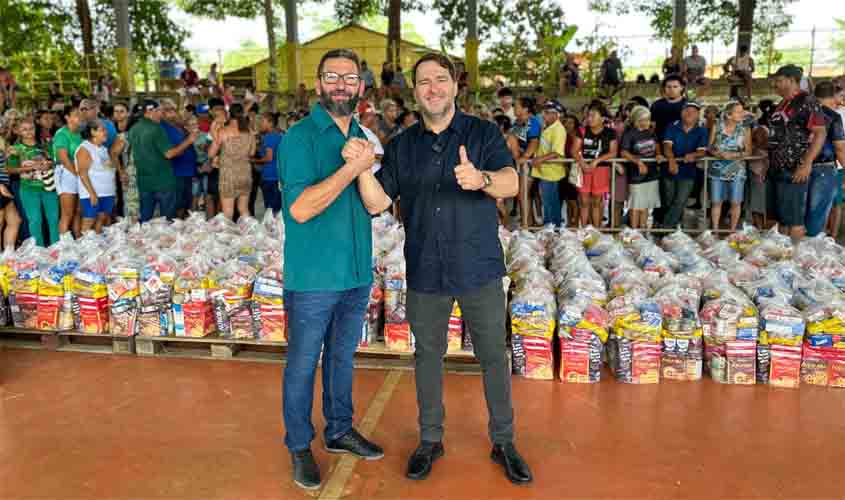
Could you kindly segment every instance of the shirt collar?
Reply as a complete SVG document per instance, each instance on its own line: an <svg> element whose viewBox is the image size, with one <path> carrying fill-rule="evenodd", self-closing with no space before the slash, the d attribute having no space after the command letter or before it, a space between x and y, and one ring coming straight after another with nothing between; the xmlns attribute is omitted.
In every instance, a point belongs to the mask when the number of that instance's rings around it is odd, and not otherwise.
<svg viewBox="0 0 845 500"><path fill-rule="evenodd" d="M323 133L333 126L337 126L333 119L324 108L321 103L315 103L312 107L309 116L313 121L321 133ZM352 117L349 130L349 136L355 135L356 130L360 132L356 118ZM356 135L361 135L360 133Z"/></svg>
<svg viewBox="0 0 845 500"><path fill-rule="evenodd" d="M457 133L463 132L468 125L469 117L461 111L456 106L455 113L449 125L444 131L447 130ZM418 132L421 137L426 133L431 131L425 125L424 121L420 121L418 124Z"/></svg>

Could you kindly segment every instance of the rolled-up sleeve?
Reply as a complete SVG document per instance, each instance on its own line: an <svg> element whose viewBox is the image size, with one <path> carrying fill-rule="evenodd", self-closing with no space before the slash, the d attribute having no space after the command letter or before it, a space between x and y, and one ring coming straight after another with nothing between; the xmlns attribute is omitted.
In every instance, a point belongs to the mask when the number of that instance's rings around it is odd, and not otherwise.
<svg viewBox="0 0 845 500"><path fill-rule="evenodd" d="M284 136L280 147L279 168L283 186L283 201L285 210L289 213L290 207L306 188L317 183L318 179L318 174L309 142L293 133L289 133Z"/></svg>

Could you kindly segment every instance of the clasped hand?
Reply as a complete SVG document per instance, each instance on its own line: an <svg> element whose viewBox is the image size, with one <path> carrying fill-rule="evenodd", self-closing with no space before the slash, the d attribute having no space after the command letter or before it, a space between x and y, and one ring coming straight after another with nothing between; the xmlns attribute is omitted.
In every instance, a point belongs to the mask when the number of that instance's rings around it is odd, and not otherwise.
<svg viewBox="0 0 845 500"><path fill-rule="evenodd" d="M353 166L356 175L359 175L372 167L375 162L375 150L373 144L364 139L358 138L352 138L347 142L342 151L342 157L347 163Z"/></svg>

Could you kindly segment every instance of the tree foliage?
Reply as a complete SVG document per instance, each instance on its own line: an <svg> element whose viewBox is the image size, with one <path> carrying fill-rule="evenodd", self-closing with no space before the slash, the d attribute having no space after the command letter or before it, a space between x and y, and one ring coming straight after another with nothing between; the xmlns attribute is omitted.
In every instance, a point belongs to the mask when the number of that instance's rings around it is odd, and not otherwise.
<svg viewBox="0 0 845 500"><path fill-rule="evenodd" d="M688 0L687 5L687 33L690 42L703 42L720 41L729 44L736 39L739 16L738 2L733 0ZM673 0L590 0L590 9L602 13L611 13L621 16L632 14L641 14L650 19L650 25L659 40L672 40ZM786 6L796 0L757 0L754 14L754 36L758 36L784 33L791 23L791 18L785 11ZM755 44L760 52L760 44Z"/></svg>
<svg viewBox="0 0 845 500"><path fill-rule="evenodd" d="M499 74L511 81L541 81L551 79L559 63L564 48L571 37L567 32L568 27L564 21L565 15L560 3L555 0L488 0L478 2L478 23L479 41L484 45L487 56L481 63L482 72L488 74ZM441 43L444 47L451 48L462 45L467 35L467 0L433 0L433 7L438 13L443 31L441 35Z"/></svg>
<svg viewBox="0 0 845 500"><path fill-rule="evenodd" d="M837 64L845 69L845 19L833 18L837 28L837 33L832 42L832 47L835 52L835 59Z"/></svg>

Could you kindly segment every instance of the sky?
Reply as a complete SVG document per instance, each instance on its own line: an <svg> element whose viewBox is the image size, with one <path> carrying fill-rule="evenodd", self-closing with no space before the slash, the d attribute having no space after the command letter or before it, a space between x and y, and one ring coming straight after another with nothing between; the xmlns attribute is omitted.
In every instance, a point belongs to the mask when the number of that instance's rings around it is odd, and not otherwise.
<svg viewBox="0 0 845 500"><path fill-rule="evenodd" d="M664 56L667 49L666 44L650 40L651 32L647 17L634 15L625 16L624 21L614 16L600 16L588 9L586 0L558 0L564 7L567 22L578 25L583 33L592 31L597 22L602 24L604 30L620 37L621 42L630 48L627 58L629 64L638 64L647 59L651 60ZM205 53L237 49L243 40L251 40L266 48L266 38L264 21L261 17L251 20L232 18L222 21L214 21L198 18L180 13L176 20L185 26L190 26L192 34L187 44L190 50ZM831 30L835 27L832 17L845 18L845 2L838 0L799 0L788 6L787 10L793 17L790 33L778 41L777 47L785 47L811 44L811 29L817 27L816 46L822 53L830 44ZM414 12L403 14L403 20L414 24L429 46L439 47L440 28L434 15ZM305 42L319 35L310 24L308 19L300 20L300 41ZM702 47L702 55L716 59L733 49L716 44L711 47ZM325 4L318 7L310 6L311 10L318 8L326 9L326 16L333 13L333 5ZM219 36L225 32L227 36Z"/></svg>

